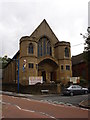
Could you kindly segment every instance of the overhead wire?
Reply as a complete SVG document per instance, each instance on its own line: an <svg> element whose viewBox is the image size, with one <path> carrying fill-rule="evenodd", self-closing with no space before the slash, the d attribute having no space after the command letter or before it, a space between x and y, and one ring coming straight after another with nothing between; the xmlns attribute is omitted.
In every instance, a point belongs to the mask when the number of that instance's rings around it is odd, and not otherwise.
<svg viewBox="0 0 90 120"><path fill-rule="evenodd" d="M84 44L86 43L78 43L80 44L72 45L72 47L73 47L80 46L78 45Z"/></svg>

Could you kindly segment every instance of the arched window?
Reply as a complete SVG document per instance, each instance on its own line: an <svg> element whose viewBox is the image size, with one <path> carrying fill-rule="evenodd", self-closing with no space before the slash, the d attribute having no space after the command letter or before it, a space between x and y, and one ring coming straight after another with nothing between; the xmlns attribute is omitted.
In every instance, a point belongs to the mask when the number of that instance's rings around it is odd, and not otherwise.
<svg viewBox="0 0 90 120"><path fill-rule="evenodd" d="M48 55L52 55L52 50L51 45L49 40L47 43L47 53Z"/></svg>
<svg viewBox="0 0 90 120"><path fill-rule="evenodd" d="M50 55L52 55L52 47L50 45Z"/></svg>
<svg viewBox="0 0 90 120"><path fill-rule="evenodd" d="M66 46L65 51L65 57L69 57L69 50Z"/></svg>
<svg viewBox="0 0 90 120"><path fill-rule="evenodd" d="M28 47L28 52L29 54L33 54L33 44L31 42Z"/></svg>
<svg viewBox="0 0 90 120"><path fill-rule="evenodd" d="M38 43L38 56L42 56L42 42L41 39Z"/></svg>
<svg viewBox="0 0 90 120"><path fill-rule="evenodd" d="M46 55L46 44L47 40L46 37L43 37L43 54Z"/></svg>
<svg viewBox="0 0 90 120"><path fill-rule="evenodd" d="M50 40L45 36L41 38L40 39L38 43L38 57L41 56L48 54L46 55L52 55L52 50Z"/></svg>

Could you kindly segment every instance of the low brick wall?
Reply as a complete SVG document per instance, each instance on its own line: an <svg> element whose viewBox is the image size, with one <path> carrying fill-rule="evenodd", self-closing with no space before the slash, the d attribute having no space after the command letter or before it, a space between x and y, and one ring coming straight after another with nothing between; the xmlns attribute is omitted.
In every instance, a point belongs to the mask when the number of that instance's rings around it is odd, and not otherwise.
<svg viewBox="0 0 90 120"><path fill-rule="evenodd" d="M2 84L2 90L5 91L18 92L17 84L9 83L4 84L6 83Z"/></svg>
<svg viewBox="0 0 90 120"><path fill-rule="evenodd" d="M49 92L50 94L53 93L51 94L60 93L60 88L58 87L61 87L57 85L59 84L35 84L37 85L33 85L25 86L19 85L19 92L22 93L35 94L41 94L41 90L49 90ZM3 84L2 86L2 90L5 91L18 92L18 89L17 84Z"/></svg>

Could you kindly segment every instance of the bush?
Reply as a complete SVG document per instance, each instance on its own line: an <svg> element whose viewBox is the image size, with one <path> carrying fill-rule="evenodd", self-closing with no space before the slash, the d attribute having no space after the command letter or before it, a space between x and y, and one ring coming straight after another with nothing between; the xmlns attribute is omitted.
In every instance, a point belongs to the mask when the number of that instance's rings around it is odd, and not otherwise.
<svg viewBox="0 0 90 120"><path fill-rule="evenodd" d="M82 86L86 86L88 83L88 81L84 79L80 79L80 85Z"/></svg>

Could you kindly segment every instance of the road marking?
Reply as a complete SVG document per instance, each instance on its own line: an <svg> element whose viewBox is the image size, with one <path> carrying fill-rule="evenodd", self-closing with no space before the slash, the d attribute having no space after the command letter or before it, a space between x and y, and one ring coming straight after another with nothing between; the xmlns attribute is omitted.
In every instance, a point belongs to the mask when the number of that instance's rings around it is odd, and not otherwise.
<svg viewBox="0 0 90 120"><path fill-rule="evenodd" d="M33 99L34 98L28 99L30 98L25 98L13 96L10 96L15 99L15 98L20 99L24 99L25 100L37 102L42 103L46 103L50 104L54 106L67 107L73 107L77 109L88 110L89 110L89 109L78 107L80 106L75 106L69 103L60 102L60 103L56 101L46 100L39 100L41 101L37 100Z"/></svg>
<svg viewBox="0 0 90 120"><path fill-rule="evenodd" d="M38 113L46 116L54 119L55 120L59 120L56 118L55 117L43 112L33 111L34 110L23 109L19 106L18 105L7 102L2 101L4 102L0 101L2 104L9 105L16 107L20 110L28 112Z"/></svg>

